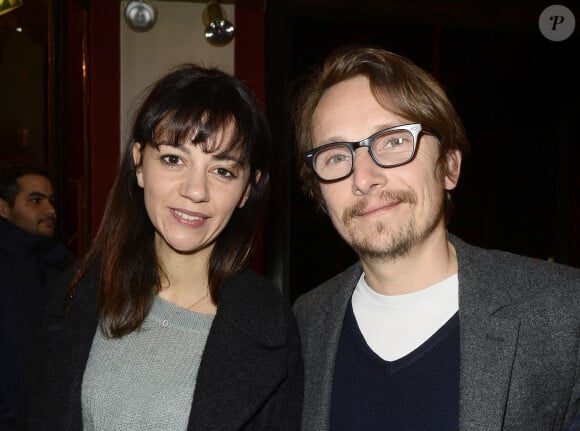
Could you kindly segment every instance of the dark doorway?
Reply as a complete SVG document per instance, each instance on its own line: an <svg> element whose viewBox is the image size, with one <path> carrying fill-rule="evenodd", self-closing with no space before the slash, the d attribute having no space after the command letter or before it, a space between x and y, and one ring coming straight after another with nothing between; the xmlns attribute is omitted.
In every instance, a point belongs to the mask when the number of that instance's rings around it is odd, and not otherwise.
<svg viewBox="0 0 580 431"><path fill-rule="evenodd" d="M580 35L578 29L566 41L554 42L546 39L538 29L538 19L543 9L551 4L539 1L522 3L500 1L465 5L453 2L409 3L365 1L361 2L290 1L270 7L267 57L267 77L268 109L277 143L278 163L276 187L288 187L290 199L284 200L283 193L273 201L273 211L278 214L276 245L271 245L275 271L283 271L281 278L292 300L348 266L357 259L337 235L326 216L316 211L313 204L302 195L294 170L293 138L288 108L292 84L336 47L352 43L381 47L403 54L433 74L442 82L464 121L473 150L464 162L459 188L454 192L455 212L449 230L472 244L580 266L580 169L579 138L576 126L580 124L580 67L575 59L580 51ZM580 10L572 9L578 20ZM282 251L285 243L289 252Z"/></svg>

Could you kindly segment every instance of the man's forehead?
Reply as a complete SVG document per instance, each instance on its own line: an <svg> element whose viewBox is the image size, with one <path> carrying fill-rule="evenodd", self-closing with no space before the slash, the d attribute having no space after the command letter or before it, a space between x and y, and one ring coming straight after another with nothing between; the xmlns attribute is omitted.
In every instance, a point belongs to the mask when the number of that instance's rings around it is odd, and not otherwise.
<svg viewBox="0 0 580 431"><path fill-rule="evenodd" d="M44 194L48 196L52 196L53 192L53 188L50 179L42 175L36 174L27 174L18 178L18 184L20 189L20 193L30 194L31 193L37 193Z"/></svg>

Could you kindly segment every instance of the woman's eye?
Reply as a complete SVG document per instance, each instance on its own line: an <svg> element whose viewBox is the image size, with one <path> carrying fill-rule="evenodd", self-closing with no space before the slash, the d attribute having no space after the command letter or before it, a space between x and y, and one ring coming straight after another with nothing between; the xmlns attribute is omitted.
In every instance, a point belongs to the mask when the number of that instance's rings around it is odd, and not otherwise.
<svg viewBox="0 0 580 431"><path fill-rule="evenodd" d="M236 176L231 170L224 168L217 168L216 171L219 176L227 178L235 178Z"/></svg>
<svg viewBox="0 0 580 431"><path fill-rule="evenodd" d="M161 157L161 160L165 163L169 165L176 165L181 164L181 160L179 156L175 155L165 155Z"/></svg>

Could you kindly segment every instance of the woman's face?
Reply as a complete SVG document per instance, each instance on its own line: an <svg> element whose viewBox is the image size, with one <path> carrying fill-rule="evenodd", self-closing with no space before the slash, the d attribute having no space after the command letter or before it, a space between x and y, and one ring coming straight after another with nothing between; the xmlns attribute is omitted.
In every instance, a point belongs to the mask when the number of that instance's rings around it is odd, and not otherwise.
<svg viewBox="0 0 580 431"><path fill-rule="evenodd" d="M248 168L241 165L239 154L226 152L233 133L233 127L226 127L209 138L211 152L204 152L201 145L192 144L190 140L176 147L162 144L157 148L152 145L146 145L142 153L140 143L135 143L133 149L138 185L144 189L144 198L146 210L155 230L155 247L159 257L163 258L168 253L191 254L203 251L210 252L217 238L227 224L235 209L244 205L248 197L250 189Z"/></svg>

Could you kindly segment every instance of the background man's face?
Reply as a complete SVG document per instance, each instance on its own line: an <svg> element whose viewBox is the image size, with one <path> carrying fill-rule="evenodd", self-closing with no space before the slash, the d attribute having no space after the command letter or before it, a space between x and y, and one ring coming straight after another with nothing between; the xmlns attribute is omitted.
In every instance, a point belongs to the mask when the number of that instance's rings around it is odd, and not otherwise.
<svg viewBox="0 0 580 431"><path fill-rule="evenodd" d="M9 221L20 228L30 233L50 237L54 235L56 219L56 213L53 203L54 195L52 185L49 179L44 176L33 174L23 176L18 179L19 191L14 200L14 204L11 208L4 202L1 215Z"/></svg>

